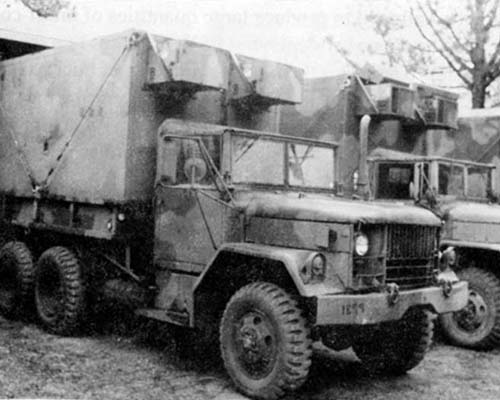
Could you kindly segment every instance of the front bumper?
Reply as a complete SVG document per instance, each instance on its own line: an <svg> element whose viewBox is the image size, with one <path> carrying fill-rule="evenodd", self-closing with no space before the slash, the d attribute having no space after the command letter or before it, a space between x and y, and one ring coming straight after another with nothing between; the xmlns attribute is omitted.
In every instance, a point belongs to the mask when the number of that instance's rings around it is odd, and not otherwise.
<svg viewBox="0 0 500 400"><path fill-rule="evenodd" d="M411 306L425 306L439 314L457 311L465 307L468 299L468 282L455 282L447 293L439 286L405 291L401 291L398 296L397 301L393 301L388 293L380 293L319 296L317 300L316 325L360 325L371 324L400 319Z"/></svg>

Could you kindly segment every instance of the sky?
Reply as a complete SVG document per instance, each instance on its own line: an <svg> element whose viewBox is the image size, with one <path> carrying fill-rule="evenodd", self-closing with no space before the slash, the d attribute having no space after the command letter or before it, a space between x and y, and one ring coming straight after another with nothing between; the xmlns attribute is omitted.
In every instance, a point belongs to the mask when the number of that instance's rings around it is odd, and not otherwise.
<svg viewBox="0 0 500 400"><path fill-rule="evenodd" d="M381 45L380 41L367 27L363 17L370 11L381 11L397 17L410 23L406 0L251 0L197 0L175 1L159 0L71 0L75 10L75 16L67 17L68 12L62 13L59 18L40 19L15 0L0 0L0 27L6 29L21 30L73 41L78 41L131 28L143 29L169 37L192 40L224 48L240 54L282 62L303 68L307 77L330 75L345 72L350 66L324 38L328 36L352 49L355 60L362 63L370 60L370 56L363 51L369 42L376 47Z"/></svg>

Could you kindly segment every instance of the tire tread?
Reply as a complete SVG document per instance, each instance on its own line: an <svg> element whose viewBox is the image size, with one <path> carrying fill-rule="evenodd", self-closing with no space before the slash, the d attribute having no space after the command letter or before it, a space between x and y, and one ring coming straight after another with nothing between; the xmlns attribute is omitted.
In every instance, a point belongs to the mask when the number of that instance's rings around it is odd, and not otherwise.
<svg viewBox="0 0 500 400"><path fill-rule="evenodd" d="M306 381L311 363L312 344L307 323L296 302L291 296L278 286L267 282L256 282L244 286L233 295L229 302L223 315L220 332L221 354L228 373L240 391L251 396L268 400L276 399L285 393L298 388ZM276 317L280 322L283 329L283 336L285 343L284 361L281 369L277 373L276 377L268 386L257 391L244 387L230 367L225 350L224 323L229 317L231 305L239 301L258 298L267 302L272 308Z"/></svg>
<svg viewBox="0 0 500 400"><path fill-rule="evenodd" d="M442 332L447 340L452 344L457 346L469 348L477 350L489 350L500 345L500 280L493 272L473 266L471 266L458 271L457 274L461 280L472 281L478 284L493 296L495 319L494 324L491 330L486 336L481 339L476 341L468 340L464 340L455 334L453 328L452 323L448 318L452 318L452 314L440 316L440 324Z"/></svg>
<svg viewBox="0 0 500 400"><path fill-rule="evenodd" d="M28 310L33 303L34 286L35 276L35 268L31 252L25 243L20 241L10 241L3 245L0 251L0 261L5 257L9 257L13 259L15 263L17 284L17 291L15 298L14 305L7 308L3 306L1 307L3 312L8 315L15 315Z"/></svg>
<svg viewBox="0 0 500 400"><path fill-rule="evenodd" d="M64 292L63 313L56 318L49 318L44 314L43 305L39 302L37 296L37 307L40 318L47 329L52 332L61 335L69 335L74 333L79 327L84 310L84 285L82 272L80 264L76 256L67 248L60 246L56 246L50 248L43 253L39 261L39 269L43 268L43 262L47 260L54 263L57 267L63 287Z"/></svg>

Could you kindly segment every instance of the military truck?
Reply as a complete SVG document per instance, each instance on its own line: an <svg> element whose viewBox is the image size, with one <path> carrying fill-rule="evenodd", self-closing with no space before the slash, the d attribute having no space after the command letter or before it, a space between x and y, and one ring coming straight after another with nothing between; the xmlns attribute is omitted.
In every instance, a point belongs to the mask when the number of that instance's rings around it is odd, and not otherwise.
<svg viewBox="0 0 500 400"><path fill-rule="evenodd" d="M430 211L417 206L356 201L340 198L337 144L327 141L299 138L263 131L278 130L279 105L300 102L302 71L285 65L234 55L222 49L135 32L95 40L0 62L0 175L2 234L4 244L0 250L0 306L5 315L15 316L27 312L33 304L41 324L51 332L64 335L77 333L100 293L118 297L128 292L139 315L218 337L224 365L238 389L253 398L274 399L303 385L311 366L312 342L319 339L333 349L352 347L369 370L402 373L418 365L432 341L433 314L458 311L467 303L467 283L459 282L447 263L437 261L440 220Z"/></svg>
<svg viewBox="0 0 500 400"><path fill-rule="evenodd" d="M495 167L491 164L478 163L435 156L418 156L380 148L373 151L370 157L371 167L371 188L374 198L380 199L415 200L431 208L440 215L444 222L441 240L441 247L453 261L454 269L459 277L469 282L469 304L461 311L440 316L441 325L446 336L453 344L480 349L492 348L500 343L500 282L496 269L500 239L500 207L493 187Z"/></svg>
<svg viewBox="0 0 500 400"><path fill-rule="evenodd" d="M494 165L456 159L457 147L463 144L460 154L473 153L487 154L498 141L490 130L483 133L490 141L476 133L477 140L485 144L486 150L468 141L457 128L457 96L451 92L420 84L414 85L366 66L355 73L332 77L316 78L306 81L305 98L301 104L283 107L281 130L287 134L334 140L339 143L341 178L339 185L343 186L346 196L358 196L375 199L415 202L434 211L444 221L440 249L450 259L454 259L454 269L462 279L470 282L470 297L467 307L461 312L441 316L440 321L445 335L454 344L479 349L492 348L500 343L500 283L496 263L498 259L500 238L497 223L500 208L494 188L495 179ZM371 158L371 167L365 169L363 161L368 155L362 151L367 148ZM451 157L435 156L434 152L443 152L450 148ZM492 125L488 118L482 125Z"/></svg>

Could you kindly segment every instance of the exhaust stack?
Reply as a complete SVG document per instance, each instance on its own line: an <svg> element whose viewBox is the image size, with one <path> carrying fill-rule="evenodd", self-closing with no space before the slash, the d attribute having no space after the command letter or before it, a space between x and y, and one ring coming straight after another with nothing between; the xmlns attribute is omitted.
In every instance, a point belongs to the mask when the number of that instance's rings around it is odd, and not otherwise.
<svg viewBox="0 0 500 400"><path fill-rule="evenodd" d="M368 175L367 157L368 149L368 136L371 119L370 115L365 115L361 118L360 125L359 138L360 146L359 165L358 188L358 193L361 198L369 198Z"/></svg>

